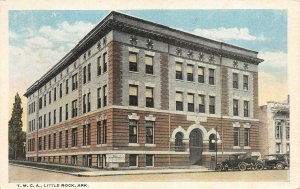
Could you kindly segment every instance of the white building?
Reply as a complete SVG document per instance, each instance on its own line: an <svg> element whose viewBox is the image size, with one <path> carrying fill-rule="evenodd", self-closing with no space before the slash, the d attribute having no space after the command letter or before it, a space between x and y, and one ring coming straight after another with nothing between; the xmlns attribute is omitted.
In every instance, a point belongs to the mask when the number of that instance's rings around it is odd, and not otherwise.
<svg viewBox="0 0 300 189"><path fill-rule="evenodd" d="M261 106L260 105L259 116L261 122L260 127L260 145L262 154L287 153L290 151L290 128L289 107L289 103L284 103L269 101L271 102L267 102L267 105Z"/></svg>

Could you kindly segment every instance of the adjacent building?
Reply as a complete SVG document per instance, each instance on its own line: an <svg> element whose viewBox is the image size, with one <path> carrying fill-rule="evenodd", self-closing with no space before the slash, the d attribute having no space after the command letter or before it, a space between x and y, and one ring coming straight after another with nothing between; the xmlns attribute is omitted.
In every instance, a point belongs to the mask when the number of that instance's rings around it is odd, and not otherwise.
<svg viewBox="0 0 300 189"><path fill-rule="evenodd" d="M116 12L111 12L50 70L30 87L25 94L28 99L28 132L27 136L28 146L26 155L28 160L104 168L108 166L113 167L152 167L198 165L209 166L216 158L220 160L233 153L239 152L244 153L248 152L259 153L258 86L258 66L263 60L257 58L257 52L201 37L162 25Z"/></svg>
<svg viewBox="0 0 300 189"><path fill-rule="evenodd" d="M264 155L269 154L281 154L290 152L290 132L289 103L287 102L282 103L278 102L271 101L266 103L268 105L260 106L259 117L261 122L260 131L261 153Z"/></svg>

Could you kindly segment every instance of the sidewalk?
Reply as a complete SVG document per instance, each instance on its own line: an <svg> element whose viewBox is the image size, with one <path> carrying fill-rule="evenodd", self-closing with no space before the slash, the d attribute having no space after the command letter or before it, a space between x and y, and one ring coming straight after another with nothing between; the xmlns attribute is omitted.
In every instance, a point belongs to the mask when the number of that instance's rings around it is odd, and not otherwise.
<svg viewBox="0 0 300 189"><path fill-rule="evenodd" d="M135 175L156 174L162 174L183 173L187 173L206 172L210 172L214 171L201 166L180 167L176 168L177 167L167 168L166 167L159 169L160 168L146 169L130 169L120 170L122 169L117 170L97 169L90 168L89 170L85 170L84 172L78 171L70 172L59 170L44 168L37 167L33 166L23 165L18 164L10 163L10 165L23 167L36 169L46 171L48 171L60 173L67 174L75 176L88 177L107 176L128 175Z"/></svg>

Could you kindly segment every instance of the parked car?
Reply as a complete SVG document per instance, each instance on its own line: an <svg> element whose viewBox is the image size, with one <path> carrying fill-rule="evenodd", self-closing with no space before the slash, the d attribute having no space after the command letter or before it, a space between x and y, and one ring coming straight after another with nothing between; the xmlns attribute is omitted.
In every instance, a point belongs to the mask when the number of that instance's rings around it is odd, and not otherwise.
<svg viewBox="0 0 300 189"><path fill-rule="evenodd" d="M270 155L265 155L263 161L262 161L264 168L269 169L279 169L277 170L286 169L284 168L289 167L289 156L286 154L268 154Z"/></svg>
<svg viewBox="0 0 300 189"><path fill-rule="evenodd" d="M258 156L251 156L250 154L240 153L236 153L238 154L233 154L229 156L229 158L222 162L217 164L216 169L218 171L228 171L229 169L233 170L237 170L244 171L248 169L259 169L259 170L263 169L263 163L258 160Z"/></svg>

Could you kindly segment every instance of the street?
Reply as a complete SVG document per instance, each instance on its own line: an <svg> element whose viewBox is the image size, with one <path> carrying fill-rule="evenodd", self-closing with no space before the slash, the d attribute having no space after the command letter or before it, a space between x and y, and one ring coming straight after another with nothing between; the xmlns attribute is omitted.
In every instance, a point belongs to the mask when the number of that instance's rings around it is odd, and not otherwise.
<svg viewBox="0 0 300 189"><path fill-rule="evenodd" d="M82 182L137 182L141 181L154 182L186 182L217 181L221 182L232 181L266 181L281 182L288 181L289 175L289 170L274 170L252 171L246 171L242 172L238 171L222 172L210 172L188 173L161 174L135 175L125 175L88 177L79 177L71 175L28 168L11 165L9 165L9 182L13 183L16 182Z"/></svg>

